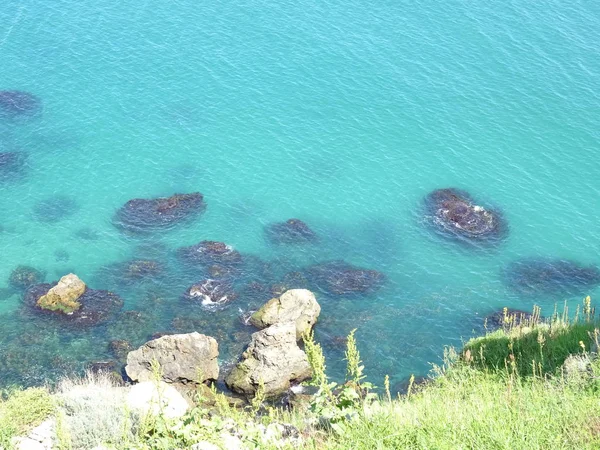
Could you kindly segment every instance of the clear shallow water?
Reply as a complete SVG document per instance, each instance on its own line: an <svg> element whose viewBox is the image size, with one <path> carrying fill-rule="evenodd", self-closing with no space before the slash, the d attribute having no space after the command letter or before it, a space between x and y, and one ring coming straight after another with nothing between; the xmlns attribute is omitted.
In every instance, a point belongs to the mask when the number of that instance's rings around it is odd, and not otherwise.
<svg viewBox="0 0 600 450"><path fill-rule="evenodd" d="M500 270L513 260L531 256L568 258L587 264L600 263L600 180L599 7L591 3L556 1L535 4L454 2L431 5L421 2L379 2L376 6L355 2L202 2L130 2L118 5L104 0L88 6L71 0L9 2L0 12L0 88L32 91L44 101L43 117L27 124L0 123L0 146L29 152L27 176L1 185L0 280L6 280L17 265L26 264L45 270L47 282L73 270L93 288L112 288L125 299L125 310L142 311L142 316L122 314L116 321L82 333L22 315L20 296L6 294L0 302L0 373L2 383L35 383L59 373L80 369L89 361L109 358L108 340L129 339L138 346L156 331L195 330L220 337L223 361L232 361L252 331L238 324L238 310L252 306L242 296L224 311L210 312L189 308L179 297L197 277L182 272L171 254L176 248L209 239L225 241L243 253L256 255L282 269L296 270L316 261L340 259L385 273L388 282L375 295L342 299L318 296L324 310L316 333L326 349L331 369L341 371L339 338L355 327L369 376L376 382L388 373L394 383L438 360L444 345L457 345L481 328L481 317L504 306L529 310L535 302L549 314L557 301L567 300L573 310L583 293L569 297L520 297L501 283ZM434 188L459 187L502 210L511 227L507 240L495 249L473 250L436 237L424 226L420 213L422 198ZM200 190L208 204L205 214L191 225L142 239L123 235L110 222L116 210L129 199ZM148 253L170 265L166 277L140 286L115 285L101 267ZM321 244L302 248L274 247L263 240L264 225L292 217L304 219L321 237ZM80 207L75 214L55 223L40 223L33 213L36 203L54 195L71 195ZM75 234L82 228L92 230L96 240L83 240ZM175 317L196 318L191 324L172 325ZM600 289L584 293L599 297Z"/></svg>

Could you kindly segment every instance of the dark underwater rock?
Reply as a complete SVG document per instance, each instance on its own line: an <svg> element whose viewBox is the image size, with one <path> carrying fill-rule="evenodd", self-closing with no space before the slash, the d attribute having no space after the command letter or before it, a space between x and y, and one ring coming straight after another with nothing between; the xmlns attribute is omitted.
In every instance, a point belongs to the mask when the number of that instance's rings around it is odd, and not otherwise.
<svg viewBox="0 0 600 450"><path fill-rule="evenodd" d="M197 301L204 307L210 309L218 308L226 305L237 298L237 294L234 290L232 284L222 280L206 279L199 283L197 283L188 288L184 296L187 299Z"/></svg>
<svg viewBox="0 0 600 450"><path fill-rule="evenodd" d="M146 280L151 280L156 278L163 274L164 270L163 264L159 261L148 259L134 259L108 265L101 269L102 276L107 276L118 284L122 284L131 285Z"/></svg>
<svg viewBox="0 0 600 450"><path fill-rule="evenodd" d="M88 241L95 241L99 239L100 237L100 233L93 229L88 227L83 227L78 230L73 234L80 239Z"/></svg>
<svg viewBox="0 0 600 450"><path fill-rule="evenodd" d="M144 342L148 335L152 333L155 329L155 316L152 314L156 312L155 308L146 308L149 312L137 310L128 310L120 311L110 322L107 327L107 334L109 338L117 341L122 340L130 342L134 345Z"/></svg>
<svg viewBox="0 0 600 450"><path fill-rule="evenodd" d="M596 266L584 266L574 261L559 259L546 259L526 258L509 264L502 272L502 279L508 287L521 294L563 294L571 292L583 292L595 287L600 284L600 269Z"/></svg>
<svg viewBox="0 0 600 450"><path fill-rule="evenodd" d="M12 271L8 281L10 286L16 289L20 290L24 290L33 285L43 282L45 275L44 273L32 267L28 266L20 265Z"/></svg>
<svg viewBox="0 0 600 450"><path fill-rule="evenodd" d="M39 115L42 110L42 102L38 97L28 92L16 90L4 90L0 92L0 119L16 119L33 118Z"/></svg>
<svg viewBox="0 0 600 450"><path fill-rule="evenodd" d="M456 238L468 242L495 242L505 237L508 230L507 224L502 216L498 211L486 208L475 203L470 194L464 191L452 188L435 190L428 195L425 200L426 214L428 220L434 229L444 236Z"/></svg>
<svg viewBox="0 0 600 450"><path fill-rule="evenodd" d="M488 330L493 330L501 328L511 328L517 326L538 323L544 320L539 314L536 315L531 312L513 309L505 308L489 315L484 319Z"/></svg>
<svg viewBox="0 0 600 450"><path fill-rule="evenodd" d="M70 257L69 253L66 250L62 249L58 249L54 251L55 261L60 262L65 262L69 261Z"/></svg>
<svg viewBox="0 0 600 450"><path fill-rule="evenodd" d="M178 257L187 263L203 266L217 265L226 266L237 265L242 262L242 255L232 247L222 242L205 240L191 246L179 248L177 252Z"/></svg>
<svg viewBox="0 0 600 450"><path fill-rule="evenodd" d="M129 201L117 211L114 221L115 225L125 230L135 232L139 232L170 228L183 221L194 217L202 213L206 207L201 193L196 192L187 194L176 194L170 197L164 197L152 199L133 199Z"/></svg>
<svg viewBox="0 0 600 450"><path fill-rule="evenodd" d="M62 321L67 324L76 328L94 326L111 318L123 305L123 300L117 295L109 291L86 288L85 292L76 299L82 306L68 315L58 311L53 311L40 308L37 301L43 296L47 294L50 289L56 286L58 282L53 283L42 283L31 286L24 294L23 299L25 306L36 313Z"/></svg>
<svg viewBox="0 0 600 450"><path fill-rule="evenodd" d="M317 241L317 236L306 223L298 219L293 218L284 222L280 222L271 224L265 228L265 235L270 242L277 244L301 244L313 242Z"/></svg>
<svg viewBox="0 0 600 450"><path fill-rule="evenodd" d="M57 195L40 201L34 206L34 216L38 221L48 223L54 223L64 219L72 215L78 211L79 207L76 201L72 197L64 195Z"/></svg>
<svg viewBox="0 0 600 450"><path fill-rule="evenodd" d="M109 347L108 345L110 351L117 359L121 361L125 361L129 352L134 350L132 343L127 340L120 339L116 339L109 342Z"/></svg>
<svg viewBox="0 0 600 450"><path fill-rule="evenodd" d="M321 290L327 293L338 295L343 295L372 292L380 288L385 280L385 276L378 271L365 269L354 266L343 261L331 261L310 266L306 271L309 281L315 285Z"/></svg>
<svg viewBox="0 0 600 450"><path fill-rule="evenodd" d="M310 285L309 281L303 273L298 271L286 273L280 281L270 286L270 290L272 295L278 296L289 290L294 289L308 289Z"/></svg>
<svg viewBox="0 0 600 450"><path fill-rule="evenodd" d="M21 177L23 175L26 165L28 156L27 153L21 152L0 152L0 181L5 180L9 180Z"/></svg>

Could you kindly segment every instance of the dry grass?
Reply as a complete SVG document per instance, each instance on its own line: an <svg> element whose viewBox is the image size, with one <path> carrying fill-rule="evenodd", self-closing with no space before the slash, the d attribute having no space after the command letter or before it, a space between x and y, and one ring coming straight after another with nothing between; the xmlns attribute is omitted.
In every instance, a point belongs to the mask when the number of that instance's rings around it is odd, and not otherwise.
<svg viewBox="0 0 600 450"><path fill-rule="evenodd" d="M83 378L66 378L59 383L56 394L60 417L61 431L60 435L63 447L75 449L88 449L105 443L122 446L124 442L130 442L135 438L134 434L140 419L134 412L126 410L126 389L117 386L110 374L101 373L95 374L88 372Z"/></svg>

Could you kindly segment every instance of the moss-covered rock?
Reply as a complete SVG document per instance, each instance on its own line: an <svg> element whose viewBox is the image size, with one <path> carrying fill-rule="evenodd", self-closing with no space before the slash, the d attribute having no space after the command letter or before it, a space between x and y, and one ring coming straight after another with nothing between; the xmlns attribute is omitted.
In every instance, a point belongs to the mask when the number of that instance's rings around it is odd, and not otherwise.
<svg viewBox="0 0 600 450"><path fill-rule="evenodd" d="M37 304L40 308L52 311L58 311L67 314L71 314L81 308L81 304L78 300L84 293L86 289L85 283L74 274L68 274L60 279L57 285L53 287L44 295L37 300Z"/></svg>

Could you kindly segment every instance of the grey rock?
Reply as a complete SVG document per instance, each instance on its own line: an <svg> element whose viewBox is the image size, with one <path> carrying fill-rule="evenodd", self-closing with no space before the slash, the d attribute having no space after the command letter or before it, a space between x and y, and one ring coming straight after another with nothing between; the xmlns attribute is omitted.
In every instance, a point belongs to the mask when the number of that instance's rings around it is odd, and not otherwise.
<svg viewBox="0 0 600 450"><path fill-rule="evenodd" d="M237 364L226 378L225 382L232 391L246 395L254 395L258 389L260 384L264 384L264 392L266 397L276 397L286 392L293 382L300 382L311 377L311 369L306 354L298 346L296 340L296 324L291 322L281 324L276 324L253 334L250 344L242 356L242 360Z"/></svg>
<svg viewBox="0 0 600 450"><path fill-rule="evenodd" d="M162 414L168 418L175 418L183 416L187 411L189 407L187 402L177 390L172 386L163 382L146 381L135 385L131 387L127 395L126 400L127 405L130 409L140 411L144 414L151 414L155 415Z"/></svg>
<svg viewBox="0 0 600 450"><path fill-rule="evenodd" d="M274 298L270 300L251 316L249 321L258 328L264 328L279 323L291 322L295 323L296 329L296 336L298 340L306 333L310 331L316 322L321 310L321 308L312 292L305 289L293 289L285 292L278 298Z"/></svg>
<svg viewBox="0 0 600 450"><path fill-rule="evenodd" d="M17 450L50 450L54 448L53 443L55 432L55 420L51 418L46 420L29 432L28 437L15 437L12 441L12 446Z"/></svg>
<svg viewBox="0 0 600 450"><path fill-rule="evenodd" d="M217 359L219 353L217 341L213 338L199 333L195 332L187 334L169 335L149 341L138 349L129 353L127 357L126 373L133 381L148 381L154 379L152 361L158 362L162 375L162 379L167 382L190 382L201 383L208 380L214 380L218 378L219 370Z"/></svg>

